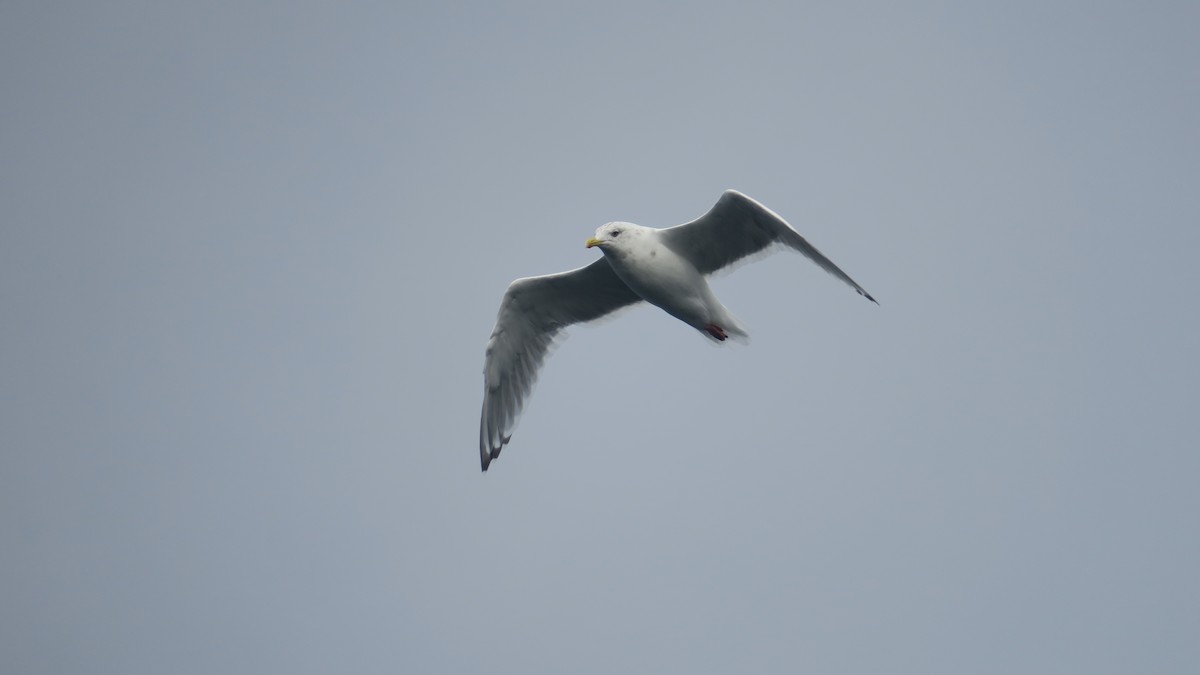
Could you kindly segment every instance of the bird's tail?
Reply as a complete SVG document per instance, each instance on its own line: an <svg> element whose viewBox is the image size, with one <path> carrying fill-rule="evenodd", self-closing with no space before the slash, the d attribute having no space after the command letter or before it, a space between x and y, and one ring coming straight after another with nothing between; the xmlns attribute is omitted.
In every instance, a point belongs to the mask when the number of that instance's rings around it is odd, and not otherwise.
<svg viewBox="0 0 1200 675"><path fill-rule="evenodd" d="M701 332L713 342L723 342L728 339L732 339L736 342L744 343L749 341L749 333L742 323L730 312L722 306L716 321L700 328Z"/></svg>

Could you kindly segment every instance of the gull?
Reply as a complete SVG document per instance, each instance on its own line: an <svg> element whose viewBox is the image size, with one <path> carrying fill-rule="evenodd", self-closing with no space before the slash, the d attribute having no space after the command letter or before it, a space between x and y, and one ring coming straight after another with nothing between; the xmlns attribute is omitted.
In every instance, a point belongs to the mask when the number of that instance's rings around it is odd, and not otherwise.
<svg viewBox="0 0 1200 675"><path fill-rule="evenodd" d="M621 308L643 301L653 304L718 344L731 337L748 338L745 328L714 295L705 277L746 257L779 245L794 249L877 305L866 291L775 213L740 192L728 189L705 215L683 225L660 229L623 222L607 222L586 241L586 248L598 248L603 255L588 266L560 273L514 280L505 293L485 352L484 391L480 427L480 458L483 472L511 439L513 428L532 389L537 372L560 331L572 324L594 320Z"/></svg>

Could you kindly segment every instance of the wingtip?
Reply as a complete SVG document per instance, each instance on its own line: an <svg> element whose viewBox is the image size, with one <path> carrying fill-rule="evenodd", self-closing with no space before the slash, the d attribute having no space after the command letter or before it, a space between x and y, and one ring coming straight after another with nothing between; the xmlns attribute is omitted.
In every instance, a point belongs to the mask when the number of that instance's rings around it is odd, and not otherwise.
<svg viewBox="0 0 1200 675"><path fill-rule="evenodd" d="M511 435L502 437L500 445L495 447L487 446L480 446L481 469L482 472L487 472L491 462L498 457L505 444L509 442Z"/></svg>

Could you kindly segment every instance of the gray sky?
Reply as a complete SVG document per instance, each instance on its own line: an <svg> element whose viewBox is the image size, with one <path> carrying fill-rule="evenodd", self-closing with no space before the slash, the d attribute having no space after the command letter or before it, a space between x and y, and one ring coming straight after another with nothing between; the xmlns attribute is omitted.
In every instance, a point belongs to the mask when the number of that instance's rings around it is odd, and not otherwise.
<svg viewBox="0 0 1200 675"><path fill-rule="evenodd" d="M1194 3L533 4L59 3L9 1L0 6L0 665L4 673L997 673L1193 673L1200 670L1200 434L1197 425L1200 162L1200 7ZM714 347L681 323L645 306L575 330L550 359L513 441L486 476L478 471L477 436L484 345L509 280L582 266L597 256L582 244L606 220L670 226L704 213L726 187L740 189L781 214L881 301L874 307L800 257L780 253L715 281L717 294L752 330L752 345Z"/></svg>

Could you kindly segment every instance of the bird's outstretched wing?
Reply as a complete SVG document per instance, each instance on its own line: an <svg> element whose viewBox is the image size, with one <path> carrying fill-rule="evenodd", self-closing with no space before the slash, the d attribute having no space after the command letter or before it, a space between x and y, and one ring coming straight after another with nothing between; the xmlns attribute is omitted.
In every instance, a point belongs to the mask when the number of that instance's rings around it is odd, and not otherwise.
<svg viewBox="0 0 1200 675"><path fill-rule="evenodd" d="M592 320L641 300L613 271L606 259L602 257L589 265L563 273L518 279L510 284L502 301L495 326L486 349L484 373L484 394L480 426L480 454L482 470L486 471L491 460L497 458L503 446L509 441L512 430L536 378L537 372L558 332L571 324Z"/></svg>
<svg viewBox="0 0 1200 675"><path fill-rule="evenodd" d="M712 273L745 257L762 251L775 244L783 244L803 254L826 271L850 285L860 294L878 304L866 291L780 217L756 201L734 190L728 190L706 214L686 224L660 230L666 245L689 260L703 274Z"/></svg>

